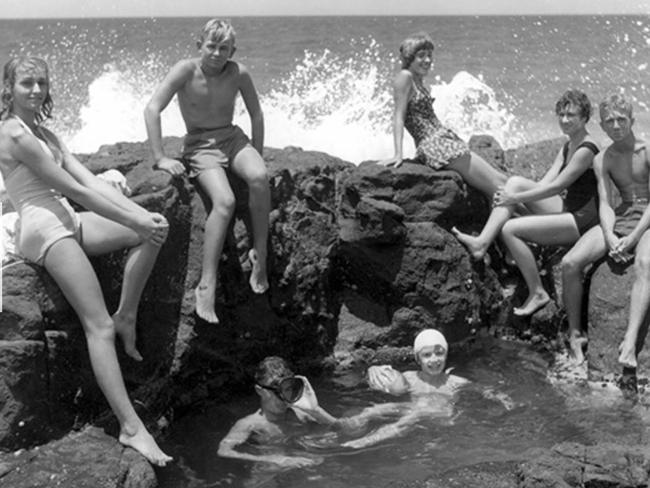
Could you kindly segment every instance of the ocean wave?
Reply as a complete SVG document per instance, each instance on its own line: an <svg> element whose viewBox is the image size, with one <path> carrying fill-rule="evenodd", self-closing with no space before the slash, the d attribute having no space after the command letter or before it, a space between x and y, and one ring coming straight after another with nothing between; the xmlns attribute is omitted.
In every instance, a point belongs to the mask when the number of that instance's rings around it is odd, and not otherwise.
<svg viewBox="0 0 650 488"><path fill-rule="evenodd" d="M374 40L370 40L353 58L344 58L326 49L319 52L308 51L286 79L274 81L275 88L260 97L266 124L266 145L272 147L296 146L311 150L321 150L355 163L389 157L393 152L391 125L392 114L391 63L382 58ZM146 62L140 70L125 70L113 65L106 65L103 72L89 84L87 101L79 110L73 132L66 132L64 127L59 127L72 151L85 153L97 150L100 145L123 141L129 142L146 140L142 111L158 83L151 78ZM435 108L442 121L465 139L476 133L493 135L504 147L514 147L522 142L521 132L515 130L516 120L503 101L499 101L494 91L478 77L461 70L447 84L438 79L430 87L436 99ZM175 99L162 114L163 134L181 136L186 131ZM234 121L248 132L250 124L242 102L237 102ZM414 151L412 140L405 135L405 155L412 155Z"/></svg>

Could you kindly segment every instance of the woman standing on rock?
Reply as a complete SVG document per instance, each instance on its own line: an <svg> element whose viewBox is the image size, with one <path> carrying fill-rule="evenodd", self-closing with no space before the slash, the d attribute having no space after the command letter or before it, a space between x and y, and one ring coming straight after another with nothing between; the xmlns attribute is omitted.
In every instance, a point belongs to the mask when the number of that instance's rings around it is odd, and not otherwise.
<svg viewBox="0 0 650 488"><path fill-rule="evenodd" d="M19 251L27 260L43 266L55 280L79 317L85 331L91 364L98 383L120 424L119 442L142 453L152 463L163 467L171 459L158 446L135 411L126 391L115 349L115 333L121 337L127 354L138 361L142 359L136 348L136 315L141 294L168 231L168 223L162 215L148 212L90 173L68 150L55 135L40 124L51 115L53 104L50 94L48 67L43 59L21 57L10 60L4 67L0 117L0 168L11 203L20 216L20 226L17 244ZM87 257L129 248L119 306L112 316L108 313L97 277ZM65 199L66 195L91 211L76 213Z"/></svg>
<svg viewBox="0 0 650 488"><path fill-rule="evenodd" d="M416 143L416 159L434 170L449 169L458 172L467 183L480 191L491 200L495 191L506 182L507 176L476 154L470 151L468 146L451 130L443 126L437 118L432 105L434 100L424 84L424 78L431 70L434 45L430 37L425 32L411 36L404 40L400 47L402 68L394 80L394 108L393 129L395 153L392 158L379 162L383 165L399 167L403 161L403 139L404 127L410 133Z"/></svg>
<svg viewBox="0 0 650 488"><path fill-rule="evenodd" d="M594 157L600 150L585 128L592 110L588 96L579 90L569 90L563 94L556 104L556 112L561 130L569 139L558 153L554 162L542 179L537 182L518 176L510 178L504 187L497 192L494 198L494 207L487 222L479 236L471 236L453 228L454 233L476 259L481 259L499 234L509 250L521 271L529 291L528 297L522 306L513 310L516 316L529 316L551 300L542 284L534 256L527 243L532 242L543 245L562 246L572 245L588 230L599 223L596 177L592 166ZM524 205L532 215L510 219L519 204ZM571 337L580 337L580 331L570 330Z"/></svg>

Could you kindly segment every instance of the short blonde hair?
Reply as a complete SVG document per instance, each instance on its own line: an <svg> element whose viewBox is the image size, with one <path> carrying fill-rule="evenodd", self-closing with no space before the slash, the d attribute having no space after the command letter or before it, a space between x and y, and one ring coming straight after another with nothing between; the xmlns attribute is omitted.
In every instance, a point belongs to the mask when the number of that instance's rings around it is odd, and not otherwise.
<svg viewBox="0 0 650 488"><path fill-rule="evenodd" d="M621 94L614 94L605 98L599 105L599 112L601 120L603 119L603 111L611 111L613 110L621 112L625 114L632 120L633 114L633 108L631 103Z"/></svg>
<svg viewBox="0 0 650 488"><path fill-rule="evenodd" d="M434 51L434 45L430 36L426 32L421 32L412 35L403 40L399 48L401 61L402 61L402 68L407 70L413 61L417 52L424 49Z"/></svg>
<svg viewBox="0 0 650 488"><path fill-rule="evenodd" d="M200 44L204 43L206 39L213 39L220 42L226 39L232 39L234 45L236 33L231 24L227 21L214 18L208 21L204 26L201 32L198 40Z"/></svg>

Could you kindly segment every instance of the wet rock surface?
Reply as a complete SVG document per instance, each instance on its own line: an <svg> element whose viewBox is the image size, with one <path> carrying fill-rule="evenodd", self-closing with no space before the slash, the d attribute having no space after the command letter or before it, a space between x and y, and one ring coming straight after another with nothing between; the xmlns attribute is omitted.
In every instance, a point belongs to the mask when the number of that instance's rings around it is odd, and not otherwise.
<svg viewBox="0 0 650 488"><path fill-rule="evenodd" d="M91 488L154 488L157 484L154 470L148 462L134 450L125 447L96 427L87 427L81 431L72 433L61 439L28 451L23 451L0 458L0 486L15 488L41 488L60 487Z"/></svg>

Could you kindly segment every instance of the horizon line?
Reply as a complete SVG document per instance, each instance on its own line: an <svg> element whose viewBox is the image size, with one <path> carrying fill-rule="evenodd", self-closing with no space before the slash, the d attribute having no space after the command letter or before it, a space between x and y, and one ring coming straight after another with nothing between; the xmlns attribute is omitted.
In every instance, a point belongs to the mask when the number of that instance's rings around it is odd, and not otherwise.
<svg viewBox="0 0 650 488"><path fill-rule="evenodd" d="M475 14L463 13L444 13L428 14L416 13L410 14L406 13L394 14L329 14L325 15L319 14L244 14L222 15L217 17L222 18L228 18L251 17L261 18L268 17L311 17L315 18L336 17L504 17L508 16L513 17L558 17L565 16L586 17L593 16L591 17L614 16L618 17L635 16L641 16L650 17L650 13L633 12L627 13L568 13L479 13ZM144 19L167 18L211 18L214 16L201 14L193 15L176 15L163 14L159 15L123 15L89 16L35 17L4 17L0 16L0 20L76 20L83 19L87 20L100 19Z"/></svg>

